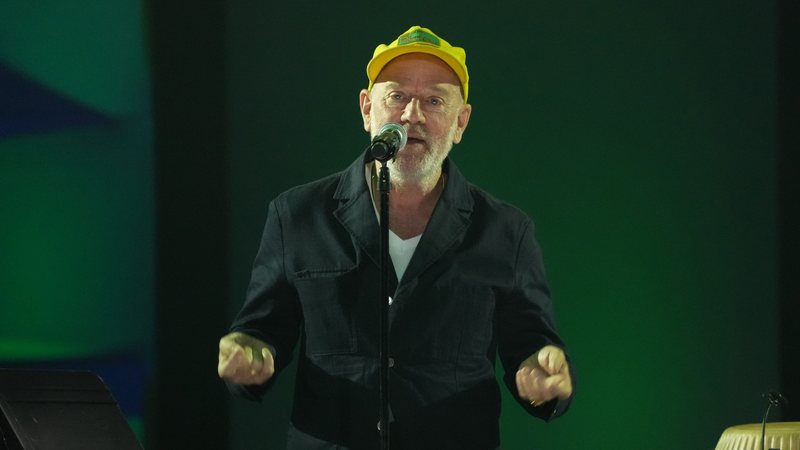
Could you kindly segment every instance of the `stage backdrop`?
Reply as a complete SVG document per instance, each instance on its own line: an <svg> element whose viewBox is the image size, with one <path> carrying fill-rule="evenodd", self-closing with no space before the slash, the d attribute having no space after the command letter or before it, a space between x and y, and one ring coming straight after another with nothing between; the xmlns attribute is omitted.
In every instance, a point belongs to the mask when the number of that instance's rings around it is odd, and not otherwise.
<svg viewBox="0 0 800 450"><path fill-rule="evenodd" d="M357 156L368 141L358 113L357 92L366 85L365 66L378 42L388 42L412 25L426 26L467 51L473 114L463 142L451 154L466 176L491 193L522 208L534 218L543 249L560 329L570 346L577 373L577 397L568 415L548 425L527 416L505 396L501 423L504 448L580 449L646 446L651 449L712 448L726 425L760 420L761 393L778 385L776 186L776 4L752 0L645 2L617 0L573 2L347 2L287 2L282 4L233 1L228 22L231 196L230 241L231 314L240 306L269 200L283 190L343 168ZM294 373L289 369L261 406L236 401L232 408L232 448L277 448L283 442Z"/></svg>
<svg viewBox="0 0 800 450"><path fill-rule="evenodd" d="M233 399L229 408L215 373L216 341L225 330L220 310L232 315L241 305L269 200L283 190L345 167L369 142L358 113L357 92L366 85L365 66L377 42L388 42L414 24L428 27L467 50L474 113L463 142L451 154L467 178L532 215L544 251L558 322L577 369L577 397L568 415L549 425L528 417L505 396L501 426L504 449L577 449L646 446L653 449L712 448L725 426L760 420L762 393L779 385L777 145L778 14L775 2L677 0L662 4L625 0L569 2L321 2L253 2L241 0L185 5L157 0L113 2L17 1L0 3L0 366L85 368L102 373L149 449L214 446L227 440L232 450L283 447L295 369L287 370L261 405ZM144 407L148 380L159 380L148 409ZM142 418L160 428L159 438L140 426ZM153 127L151 93L159 112ZM152 372L155 346L161 362Z"/></svg>
<svg viewBox="0 0 800 450"><path fill-rule="evenodd" d="M154 234L153 167L148 58L142 6L139 0L111 2L46 0L38 2L12 1L0 2L0 367L92 370L103 377L141 438L146 383L152 375Z"/></svg>

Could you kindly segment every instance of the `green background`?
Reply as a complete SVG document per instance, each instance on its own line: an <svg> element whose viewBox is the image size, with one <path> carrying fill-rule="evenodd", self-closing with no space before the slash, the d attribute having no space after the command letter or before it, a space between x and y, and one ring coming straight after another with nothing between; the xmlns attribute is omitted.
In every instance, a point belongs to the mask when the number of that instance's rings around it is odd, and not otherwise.
<svg viewBox="0 0 800 450"><path fill-rule="evenodd" d="M21 132L0 133L0 367L49 369L62 368L97 371L111 388L137 434L143 436L144 373L151 372L154 335L154 271L155 239L152 134L146 30L142 7L139 1L102 2L45 0L40 2L0 1L0 65L23 80L25 84L0 86L1 129L9 130L8 123L25 123ZM35 91L30 102L20 101L14 90ZM74 122L74 116L89 111L98 119ZM71 105L66 111L58 105Z"/></svg>
<svg viewBox="0 0 800 450"><path fill-rule="evenodd" d="M226 329L200 325L193 316L216 315L228 320L241 305L269 200L282 190L344 168L368 143L357 109L358 91L366 85L365 65L377 43L387 43L412 25L424 25L467 52L473 115L463 142L454 148L452 157L471 181L528 212L535 220L553 293L558 324L577 368L577 394L570 413L549 425L530 418L505 395L501 426L503 448L713 448L725 426L760 421L763 392L797 382L780 378L779 330L778 61L778 6L775 2L678 0L662 4L638 1L409 3L261 2L231 0L212 10L201 3L172 8L153 2L48 1L32 5L19 1L0 3L0 59L36 82L113 119L113 124L1 138L0 156L0 363L90 358L134 350L145 367L156 366L148 376L147 408L132 415L147 448L178 448L156 430L172 429L177 443L199 442L199 448L220 447L202 436L213 428L230 449L282 448L294 374L290 368L261 405L191 389L199 378L219 395L225 388L214 379L215 341ZM168 188L175 185L213 189L221 198L195 197L223 225L208 225L198 211L170 219L170 225L193 239L200 234L224 248L220 269L193 276L198 290L221 282L223 295L183 298L172 268L192 258L164 261L173 244L161 235ZM209 132L219 141L210 160L223 176L217 179L196 168L209 154L183 142ZM176 408L182 417L163 417L165 390L183 390L204 407ZM193 306L180 326L156 312L185 301Z"/></svg>
<svg viewBox="0 0 800 450"><path fill-rule="evenodd" d="M152 303L154 245L151 114L149 107L147 57L143 45L145 32L141 7L136 1L108 4L90 1L62 2L0 2L0 61L42 89L110 118L109 123L84 125L77 128L52 127L39 132L5 136L0 141L0 239L1 250L0 285L3 312L0 317L0 358L85 355L146 344L153 333ZM25 105L10 105L1 98L3 111L24 110ZM46 109L37 115L43 122L49 118Z"/></svg>

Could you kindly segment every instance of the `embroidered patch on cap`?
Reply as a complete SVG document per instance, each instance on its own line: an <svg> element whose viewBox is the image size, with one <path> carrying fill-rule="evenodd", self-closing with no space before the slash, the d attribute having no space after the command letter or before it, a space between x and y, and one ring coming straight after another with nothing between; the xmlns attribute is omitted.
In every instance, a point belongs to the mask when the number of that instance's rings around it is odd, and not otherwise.
<svg viewBox="0 0 800 450"><path fill-rule="evenodd" d="M431 44L436 46L440 46L440 42L439 38L434 35L421 30L417 30L401 37L398 40L398 46L404 45L408 45L414 43L426 43Z"/></svg>

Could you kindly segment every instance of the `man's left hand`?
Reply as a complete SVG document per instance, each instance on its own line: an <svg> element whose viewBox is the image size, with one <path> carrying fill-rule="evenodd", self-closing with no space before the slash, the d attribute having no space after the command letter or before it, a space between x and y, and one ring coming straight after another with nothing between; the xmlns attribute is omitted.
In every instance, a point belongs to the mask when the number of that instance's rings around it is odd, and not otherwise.
<svg viewBox="0 0 800 450"><path fill-rule="evenodd" d="M569 398L572 393L572 384L567 361L563 350L549 344L536 352L521 363L516 375L516 381L518 392L520 397L531 402L532 406L536 407L557 397L564 399Z"/></svg>

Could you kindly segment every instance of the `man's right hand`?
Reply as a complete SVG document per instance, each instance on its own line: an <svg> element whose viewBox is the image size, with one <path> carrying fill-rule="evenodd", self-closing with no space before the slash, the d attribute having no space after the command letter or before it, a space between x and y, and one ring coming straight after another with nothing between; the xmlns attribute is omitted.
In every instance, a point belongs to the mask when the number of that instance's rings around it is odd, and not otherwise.
<svg viewBox="0 0 800 450"><path fill-rule="evenodd" d="M255 385L266 383L274 374L274 358L265 342L240 332L233 332L221 338L219 345L218 366L219 377L234 384Z"/></svg>

